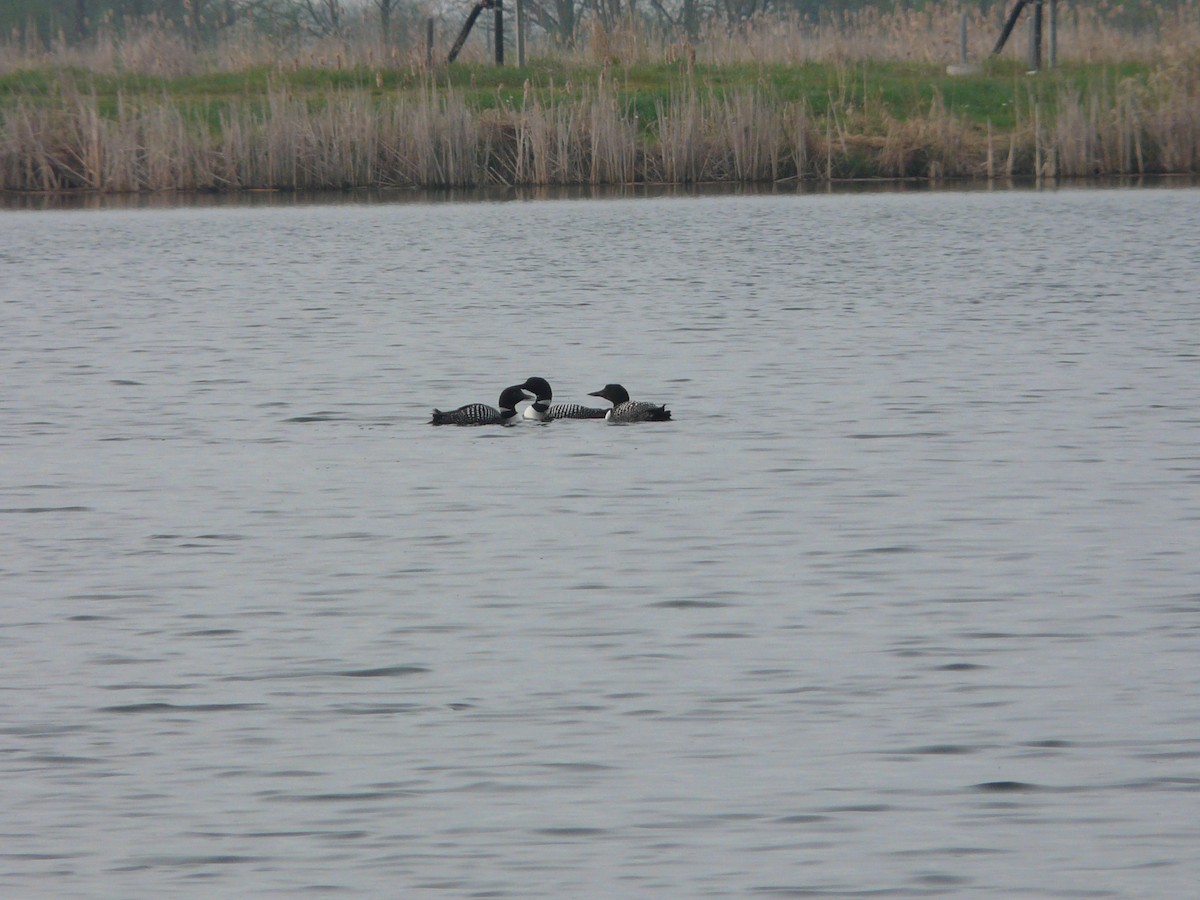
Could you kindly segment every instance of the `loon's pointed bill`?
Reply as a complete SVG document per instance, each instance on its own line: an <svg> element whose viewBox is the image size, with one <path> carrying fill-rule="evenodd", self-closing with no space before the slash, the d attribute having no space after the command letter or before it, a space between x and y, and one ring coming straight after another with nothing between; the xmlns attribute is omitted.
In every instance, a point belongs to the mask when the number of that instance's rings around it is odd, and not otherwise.
<svg viewBox="0 0 1200 900"><path fill-rule="evenodd" d="M526 392L519 386L509 386L502 391L498 400L499 409L480 403L468 404L451 411L442 411L435 408L429 424L436 425L474 426L493 425L513 425L517 420L517 404L529 398Z"/></svg>
<svg viewBox="0 0 1200 900"><path fill-rule="evenodd" d="M533 403L526 407L523 413L524 418L535 421L546 422L558 419L581 419L604 418L607 411L600 408L587 407L580 404L570 403L551 404L553 394L547 379L535 376L528 379L521 387L525 390L534 394L536 398Z"/></svg>
<svg viewBox="0 0 1200 900"><path fill-rule="evenodd" d="M613 403L613 408L608 410L605 416L606 421L612 424L625 424L650 421L666 421L671 419L671 413L665 406L642 401L632 401L626 389L620 384L610 383L598 391L589 393L589 395L604 398Z"/></svg>

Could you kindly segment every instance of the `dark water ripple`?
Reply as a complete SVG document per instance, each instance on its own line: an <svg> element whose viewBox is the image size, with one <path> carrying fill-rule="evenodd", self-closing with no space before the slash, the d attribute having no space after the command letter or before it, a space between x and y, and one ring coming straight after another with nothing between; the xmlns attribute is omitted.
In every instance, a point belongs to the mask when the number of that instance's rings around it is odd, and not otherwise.
<svg viewBox="0 0 1200 900"><path fill-rule="evenodd" d="M679 897L794 896L1189 897L1199 879L1200 658L1197 654L1200 408L1194 386L1200 262L1189 244L1200 194L1189 189L675 199L637 201L0 213L6 372L0 423L0 776L4 776L0 897L300 896ZM612 380L675 411L670 425L618 428L578 421L505 429L429 429L429 408L495 401L501 387L537 374L570 402Z"/></svg>

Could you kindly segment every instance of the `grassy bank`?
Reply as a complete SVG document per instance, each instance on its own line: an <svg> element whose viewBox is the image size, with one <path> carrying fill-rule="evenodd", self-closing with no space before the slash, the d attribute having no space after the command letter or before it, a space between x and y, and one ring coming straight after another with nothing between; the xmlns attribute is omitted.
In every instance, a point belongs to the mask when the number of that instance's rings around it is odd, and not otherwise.
<svg viewBox="0 0 1200 900"><path fill-rule="evenodd" d="M309 48L262 62L248 50L203 60L180 51L173 67L140 43L137 65L115 44L84 59L67 53L0 54L0 191L304 190L372 186L422 187L779 181L784 179L1053 177L1200 172L1200 42L1188 21L1177 23L1168 40L1120 40L1092 19L1074 19L1076 53L1062 52L1060 68L1030 76L1015 55L989 61L981 74L956 78L946 74L948 7L927 10L920 22L875 19L824 30L788 21L748 26L736 41L728 33L711 36L707 43L651 42L633 28L595 31L584 49L545 53L529 66L498 68L477 61L427 70L419 58L396 58L383 65L355 46ZM975 38L995 35L980 23Z"/></svg>

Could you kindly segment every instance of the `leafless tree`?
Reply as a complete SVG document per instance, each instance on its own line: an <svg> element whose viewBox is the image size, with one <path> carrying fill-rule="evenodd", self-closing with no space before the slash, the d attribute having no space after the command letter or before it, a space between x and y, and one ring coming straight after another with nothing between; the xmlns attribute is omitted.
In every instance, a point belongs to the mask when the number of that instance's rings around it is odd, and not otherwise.
<svg viewBox="0 0 1200 900"><path fill-rule="evenodd" d="M650 0L651 7L657 15L658 20L665 29L672 32L683 32L690 39L695 39L698 35L703 15L700 0L683 0L674 8L669 8L665 0Z"/></svg>
<svg viewBox="0 0 1200 900"><path fill-rule="evenodd" d="M385 47L389 45L391 37L392 16L398 5L397 0L373 0L379 15L380 35L381 45Z"/></svg>
<svg viewBox="0 0 1200 900"><path fill-rule="evenodd" d="M343 11L342 0L302 0L309 19L309 27L323 34L335 33L341 29Z"/></svg>
<svg viewBox="0 0 1200 900"><path fill-rule="evenodd" d="M577 0L532 0L529 5L529 17L563 46L573 44L580 15L580 9Z"/></svg>

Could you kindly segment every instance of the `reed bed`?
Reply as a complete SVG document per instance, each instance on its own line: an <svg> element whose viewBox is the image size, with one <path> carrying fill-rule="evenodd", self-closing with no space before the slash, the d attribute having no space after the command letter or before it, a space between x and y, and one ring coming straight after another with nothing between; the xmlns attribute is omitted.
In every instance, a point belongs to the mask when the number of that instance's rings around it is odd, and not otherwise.
<svg viewBox="0 0 1200 900"><path fill-rule="evenodd" d="M477 109L460 90L426 81L417 92L382 94L365 88L338 90L316 97L276 87L260 97L186 110L169 97L119 96L109 114L96 92L75 89L68 80L54 98L22 99L0 113L0 191L189 191L342 189L359 186L432 188L525 185L733 182L775 182L786 179L885 178L1057 177L1200 172L1200 65L1155 70L1148 79L1099 79L1083 88L1067 79L1016 85L1012 127L1003 131L954 111L939 92L921 111L900 118L870 91L828 91L821 110L806 97L791 100L767 82L720 91L685 73L667 96L656 99L650 116L641 115L635 96L605 71L591 84L540 91L527 82L519 97Z"/></svg>
<svg viewBox="0 0 1200 900"><path fill-rule="evenodd" d="M159 28L101 37L83 47L0 44L0 191L129 191L337 190L359 186L442 188L524 185L737 182L871 178L1077 177L1161 173L1200 174L1200 0L1184 0L1137 34L1116 29L1114 8L1067 6L1059 39L1061 67L1030 79L1017 61L995 60L979 76L949 79L943 65L957 58L958 5L928 4L918 11L871 10L813 21L766 16L708 32L692 43L624 22L605 29L593 24L577 47L551 51L523 70L499 69L480 63L426 69L423 53L380 49L354 33L296 46L242 37L203 50ZM990 47L999 26L974 17L974 55Z"/></svg>

